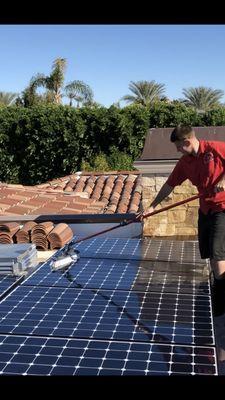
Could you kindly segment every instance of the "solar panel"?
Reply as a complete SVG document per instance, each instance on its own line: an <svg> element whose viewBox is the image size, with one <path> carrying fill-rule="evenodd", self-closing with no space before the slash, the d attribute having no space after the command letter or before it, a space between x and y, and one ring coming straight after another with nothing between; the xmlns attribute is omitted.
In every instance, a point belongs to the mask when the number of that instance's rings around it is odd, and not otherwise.
<svg viewBox="0 0 225 400"><path fill-rule="evenodd" d="M94 238L77 244L73 247L81 251L82 257L99 258L127 259L146 260L153 260L176 261L181 264L190 262L194 264L197 263L201 263L205 264L205 261L201 259L198 247L198 241L192 241L186 242L184 241L160 240L148 238L142 239L107 238Z"/></svg>
<svg viewBox="0 0 225 400"><path fill-rule="evenodd" d="M17 336L0 335L0 374L39 375L200 375L217 375L217 370L215 352L214 348L179 345L166 345L159 343L135 343L127 341L104 341L54 338Z"/></svg>
<svg viewBox="0 0 225 400"><path fill-rule="evenodd" d="M0 300L5 296L12 290L23 280L23 277L17 277L10 275L0 275Z"/></svg>
<svg viewBox="0 0 225 400"><path fill-rule="evenodd" d="M67 287L84 288L93 288L144 291L149 291L198 294L209 294L209 286L208 277L205 273L201 265L193 267L189 264L183 264L168 262L157 262L147 261L143 262L137 261L126 261L103 259L93 259L81 258L69 268L69 270L63 273L59 271L52 273L48 262L40 268L30 277L24 281L24 285Z"/></svg>
<svg viewBox="0 0 225 400"><path fill-rule="evenodd" d="M208 274L208 266L200 258L197 242L180 242L149 239L120 239L103 237L82 242L76 246L80 252L81 258L66 271L51 272L50 261L43 264L0 302L0 374L47 375L212 375L217 375L216 355ZM55 255L59 255L65 250L61 249Z"/></svg>
<svg viewBox="0 0 225 400"><path fill-rule="evenodd" d="M79 289L48 287L50 288L21 286L0 303L0 333L59 336L100 339L106 339L144 341L158 341L162 342L201 345L214 345L214 338L210 310L211 306L209 297L204 295L198 296L193 295L173 294L149 292L139 292Z"/></svg>

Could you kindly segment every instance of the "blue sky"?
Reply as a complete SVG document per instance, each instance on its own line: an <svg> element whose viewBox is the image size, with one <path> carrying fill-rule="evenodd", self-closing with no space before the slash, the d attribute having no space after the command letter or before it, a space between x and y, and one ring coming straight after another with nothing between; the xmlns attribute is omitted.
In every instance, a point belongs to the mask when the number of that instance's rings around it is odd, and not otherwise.
<svg viewBox="0 0 225 400"><path fill-rule="evenodd" d="M130 81L147 80L166 84L166 95L171 99L182 98L182 88L204 86L225 90L225 54L224 50L225 34L225 25L0 25L0 52L1 56L0 71L0 91L21 92L28 84L32 76L38 73L49 74L55 57L67 58L67 68L65 76L65 84L75 79L82 80L91 86L96 101L107 107L116 102L124 95L130 93L128 88ZM225 96L221 101L225 102Z"/></svg>

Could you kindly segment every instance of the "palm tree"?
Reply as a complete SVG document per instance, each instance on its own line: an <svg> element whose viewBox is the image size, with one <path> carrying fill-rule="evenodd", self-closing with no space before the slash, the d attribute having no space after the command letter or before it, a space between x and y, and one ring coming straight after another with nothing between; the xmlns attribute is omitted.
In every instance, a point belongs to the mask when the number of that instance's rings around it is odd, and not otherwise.
<svg viewBox="0 0 225 400"><path fill-rule="evenodd" d="M60 104L62 100L63 95L62 90L63 90L64 78L66 66L66 59L62 58L57 58L53 63L52 72L48 77L43 74L38 74L32 78L28 87L24 91L22 95L23 100L25 107L34 105L39 102L43 102ZM65 86L65 94L70 100L70 104L72 107L72 101L75 100L77 101L77 107L79 107L79 103L83 103L85 105L93 105L93 93L91 89L88 85L81 81L76 80L72 82ZM37 88L43 86L47 91L42 95L38 95L36 92Z"/></svg>
<svg viewBox="0 0 225 400"><path fill-rule="evenodd" d="M44 100L48 102L53 102L57 104L61 104L62 94L61 90L64 82L64 76L66 65L66 59L62 58L57 58L53 63L52 72L48 77L43 74L38 74L32 78L29 85L23 93L23 97L25 97L25 101L31 105L34 103L35 99ZM42 86L47 89L47 93L43 96L37 96L36 92L37 88Z"/></svg>
<svg viewBox="0 0 225 400"><path fill-rule="evenodd" d="M0 105L10 106L9 105L15 104L16 99L18 95L17 93L9 92L0 92Z"/></svg>
<svg viewBox="0 0 225 400"><path fill-rule="evenodd" d="M123 96L121 100L124 100L129 102L141 104L145 106L150 104L160 99L163 95L165 91L165 86L166 85L157 83L153 80L154 81L139 81L135 82L131 81L129 85L129 90L135 95L127 95Z"/></svg>
<svg viewBox="0 0 225 400"><path fill-rule="evenodd" d="M70 102L70 106L72 106L72 102L74 99L77 103L77 107L79 107L79 103L83 103L85 105L91 105L93 102L93 93L89 85L86 84L82 81L78 80L74 80L65 86L64 91L65 89L65 96L69 97Z"/></svg>
<svg viewBox="0 0 225 400"><path fill-rule="evenodd" d="M183 99L183 103L196 109L197 111L202 113L207 111L220 104L219 101L225 93L221 90L216 90L209 88L201 86L195 88L191 87L187 89L183 89L182 93L183 93L186 99Z"/></svg>
<svg viewBox="0 0 225 400"><path fill-rule="evenodd" d="M54 94L54 99L57 104L60 104L62 99L62 95L61 90L63 86L64 82L64 78L66 66L66 59L62 58L58 58L53 62L52 71L52 72L50 76L46 77L45 81L45 85L48 90Z"/></svg>

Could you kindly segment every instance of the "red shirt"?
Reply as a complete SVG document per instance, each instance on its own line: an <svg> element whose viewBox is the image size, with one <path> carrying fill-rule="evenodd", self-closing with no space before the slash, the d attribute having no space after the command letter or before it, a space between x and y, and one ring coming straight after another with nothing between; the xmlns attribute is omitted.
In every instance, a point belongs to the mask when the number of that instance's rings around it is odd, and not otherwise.
<svg viewBox="0 0 225 400"><path fill-rule="evenodd" d="M174 169L166 182L169 186L174 187L181 184L188 178L197 188L199 193L205 195L207 198L201 197L200 200L200 209L206 215L210 209L214 212L225 210L225 191L213 194L213 188L225 173L225 142L199 140L199 149L196 156L190 155L183 155L176 165Z"/></svg>

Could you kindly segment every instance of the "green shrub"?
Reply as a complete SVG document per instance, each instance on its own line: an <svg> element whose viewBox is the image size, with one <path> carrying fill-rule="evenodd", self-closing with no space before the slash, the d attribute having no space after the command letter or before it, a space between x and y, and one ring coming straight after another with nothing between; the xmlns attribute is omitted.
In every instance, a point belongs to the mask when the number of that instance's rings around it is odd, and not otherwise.
<svg viewBox="0 0 225 400"><path fill-rule="evenodd" d="M110 150L110 154L108 157L108 163L110 167L111 170L119 170L117 171L124 170L128 170L126 171L132 170L134 169L133 164L133 158L129 155L124 152L119 152L116 147L113 146Z"/></svg>
<svg viewBox="0 0 225 400"><path fill-rule="evenodd" d="M40 183L75 172L82 169L102 170L131 170L134 160L140 156L148 129L155 127L171 127L181 123L196 126L225 125L225 107L218 107L205 114L199 114L193 109L179 103L172 103L158 102L148 107L137 105L131 105L121 109L115 106L107 107L87 107L75 108L65 105L38 105L28 108L17 106L0 107L0 181L12 183L19 183L27 185Z"/></svg>

